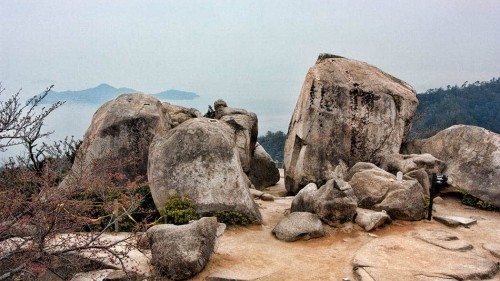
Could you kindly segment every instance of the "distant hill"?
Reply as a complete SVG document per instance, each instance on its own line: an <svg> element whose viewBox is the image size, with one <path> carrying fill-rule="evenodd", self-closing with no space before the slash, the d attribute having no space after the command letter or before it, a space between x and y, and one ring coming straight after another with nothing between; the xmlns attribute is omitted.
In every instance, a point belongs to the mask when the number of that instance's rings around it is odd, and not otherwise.
<svg viewBox="0 0 500 281"><path fill-rule="evenodd" d="M425 138L433 135L439 131L456 124L473 125L485 128L496 133L500 133L500 77L486 82L481 82L477 81L471 84L465 83L461 86L447 86L446 89L441 88L428 90L424 93L416 95L420 103L415 116L410 134L409 139L414 139Z"/></svg>
<svg viewBox="0 0 500 281"><path fill-rule="evenodd" d="M158 99L177 100L192 100L200 97L196 93L188 92L173 89L165 91L155 94L155 95Z"/></svg>
<svg viewBox="0 0 500 281"><path fill-rule="evenodd" d="M101 104L113 99L122 94L127 93L140 93L144 92L124 87L120 88L116 88L110 85L104 83L95 87L78 91L62 91L64 92L51 91L43 101L45 103L53 103L57 101L66 101L72 103ZM153 95L162 100L190 100L200 97L196 94L191 92L186 92L172 89Z"/></svg>
<svg viewBox="0 0 500 281"><path fill-rule="evenodd" d="M273 132L268 131L266 135L258 137L257 141L258 141L266 151L272 158L274 160L281 162L283 162L284 156L284 147L286 138L286 134L281 131Z"/></svg>
<svg viewBox="0 0 500 281"><path fill-rule="evenodd" d="M134 93L139 91L128 88L116 88L107 84L103 83L93 88L77 91L65 91L61 92L51 91L43 101L46 103L53 103L57 101L66 101L74 103L103 103L112 99L113 99L121 94L128 93Z"/></svg>

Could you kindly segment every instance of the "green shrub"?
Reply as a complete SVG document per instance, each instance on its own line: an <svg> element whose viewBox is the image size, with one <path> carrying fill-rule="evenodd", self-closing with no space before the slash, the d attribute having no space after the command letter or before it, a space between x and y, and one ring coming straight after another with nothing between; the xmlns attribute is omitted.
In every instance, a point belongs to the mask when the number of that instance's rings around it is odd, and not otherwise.
<svg viewBox="0 0 500 281"><path fill-rule="evenodd" d="M204 117L212 119L216 118L215 117L215 111L210 104L209 106L208 104L208 109L206 113L205 112Z"/></svg>
<svg viewBox="0 0 500 281"><path fill-rule="evenodd" d="M228 225L248 225L252 223L252 220L246 215L240 212L236 211L219 211L214 214L217 218L218 222L224 223Z"/></svg>
<svg viewBox="0 0 500 281"><path fill-rule="evenodd" d="M200 215L196 211L193 204L191 199L186 196L182 196L175 195L166 201L164 208L160 211L161 215L165 217L167 223L172 223L176 225L185 224L189 223L190 220L196 220L200 218Z"/></svg>
<svg viewBox="0 0 500 281"><path fill-rule="evenodd" d="M463 203L462 204L476 208L482 209L485 210L491 210L489 211L495 210L497 209L488 202L486 202L467 193L464 193L461 202Z"/></svg>

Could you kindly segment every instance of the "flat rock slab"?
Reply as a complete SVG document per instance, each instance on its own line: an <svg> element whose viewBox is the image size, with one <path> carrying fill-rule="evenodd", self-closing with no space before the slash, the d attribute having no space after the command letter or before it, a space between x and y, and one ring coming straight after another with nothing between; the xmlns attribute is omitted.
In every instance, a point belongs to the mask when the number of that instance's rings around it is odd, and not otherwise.
<svg viewBox="0 0 500 281"><path fill-rule="evenodd" d="M455 235L443 230L426 230L422 231L413 233L414 237L428 243L448 250L455 251L465 251L473 249L473 246L469 243L465 241L461 240Z"/></svg>
<svg viewBox="0 0 500 281"><path fill-rule="evenodd" d="M110 269L105 269L103 270L91 271L79 273L74 276L71 280L72 281L85 281L89 280L102 281L110 274L116 270Z"/></svg>
<svg viewBox="0 0 500 281"><path fill-rule="evenodd" d="M447 250L419 239L413 235L395 236L376 239L360 248L355 254L353 261L353 266L356 277L360 281L384 281L417 280L472 280L492 278L498 273L498 266L494 261L481 257L472 251L463 252ZM429 235L425 232L422 236Z"/></svg>
<svg viewBox="0 0 500 281"><path fill-rule="evenodd" d="M398 280L413 281L458 281L457 279L447 276L439 274L416 274L410 271L405 271L394 269L376 269L361 267L354 270L354 274L357 281L371 281L394 280ZM394 276L394 279L387 279L386 280L387 276Z"/></svg>
<svg viewBox="0 0 500 281"><path fill-rule="evenodd" d="M498 243L485 243L487 244L483 244L483 248L488 251L495 257L499 259L500 259L500 244Z"/></svg>
<svg viewBox="0 0 500 281"><path fill-rule="evenodd" d="M463 217L457 216L434 216L433 218L437 221L451 227L464 226L468 226L477 223L477 220L470 218Z"/></svg>

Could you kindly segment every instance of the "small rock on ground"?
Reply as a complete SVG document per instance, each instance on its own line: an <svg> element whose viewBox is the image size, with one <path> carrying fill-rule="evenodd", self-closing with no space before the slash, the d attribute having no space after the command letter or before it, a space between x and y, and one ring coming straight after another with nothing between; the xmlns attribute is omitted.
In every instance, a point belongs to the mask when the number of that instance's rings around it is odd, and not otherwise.
<svg viewBox="0 0 500 281"><path fill-rule="evenodd" d="M296 241L300 239L306 239L320 237L325 235L322 223L318 216L314 214L306 212L293 212L288 215L280 221L277 224L272 231L273 235L274 233L278 239L290 242Z"/></svg>
<svg viewBox="0 0 500 281"><path fill-rule="evenodd" d="M368 232L380 226L381 226L387 222L390 222L391 220L389 216L385 210L383 210L380 212L365 209L359 208L355 211L357 212L357 217L356 215L355 221L358 225L364 228Z"/></svg>

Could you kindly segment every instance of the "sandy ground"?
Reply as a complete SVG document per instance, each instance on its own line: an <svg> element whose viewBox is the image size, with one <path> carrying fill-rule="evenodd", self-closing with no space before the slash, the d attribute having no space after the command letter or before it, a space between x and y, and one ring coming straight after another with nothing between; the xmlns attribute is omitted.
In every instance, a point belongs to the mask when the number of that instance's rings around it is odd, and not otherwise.
<svg viewBox="0 0 500 281"><path fill-rule="evenodd" d="M356 251L369 242L380 237L408 234L416 230L431 229L444 229L471 243L479 254L492 257L481 245L485 243L498 243L500 236L500 213L483 211L461 205L458 199L451 197L445 197L441 203L435 205L434 215L453 215L476 218L478 223L467 228L463 227L451 228L433 220L429 221L425 220L416 222L394 221L390 224L369 233L364 231L356 225L350 224L341 229L325 226L327 234L323 237L306 241L284 242L277 239L271 233L272 229L280 219L284 217L291 205L293 197L279 197L273 202L268 202L257 200L264 222L262 226L234 227L229 227L225 232L215 252L206 268L200 274L189 280L203 280L208 276L216 276L244 280L341 280L346 277L354 281L351 263ZM284 195L284 189L283 178L279 183L265 191L276 195Z"/></svg>

